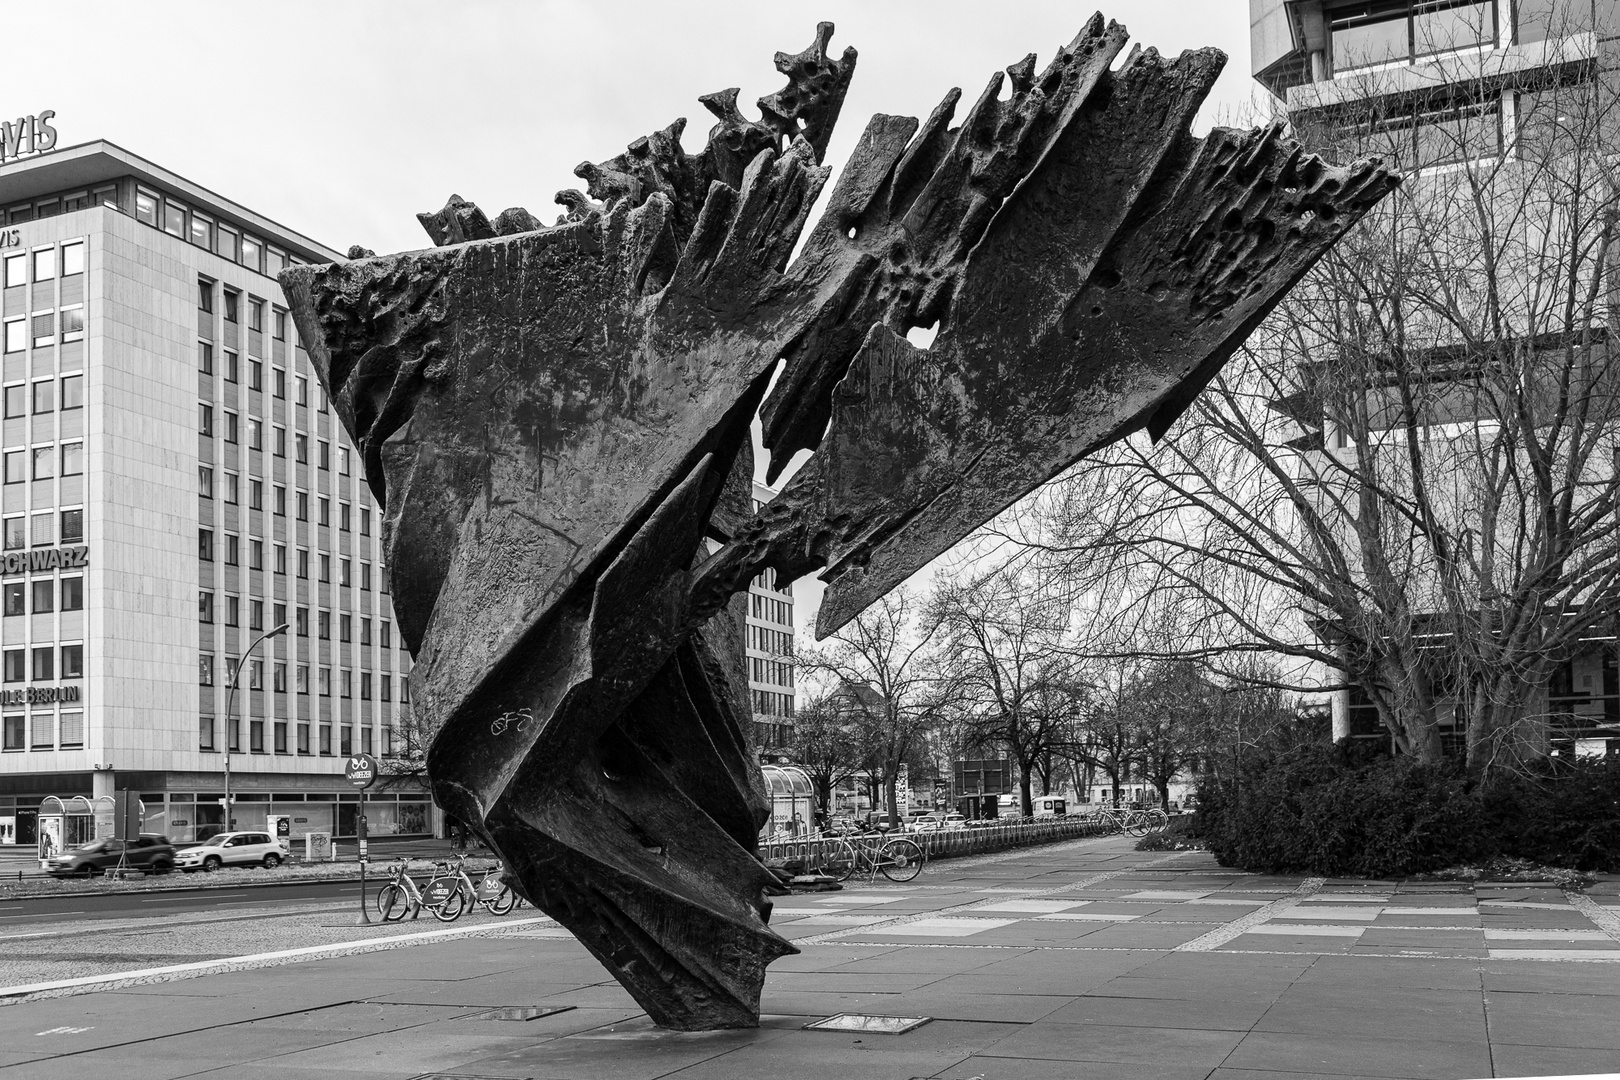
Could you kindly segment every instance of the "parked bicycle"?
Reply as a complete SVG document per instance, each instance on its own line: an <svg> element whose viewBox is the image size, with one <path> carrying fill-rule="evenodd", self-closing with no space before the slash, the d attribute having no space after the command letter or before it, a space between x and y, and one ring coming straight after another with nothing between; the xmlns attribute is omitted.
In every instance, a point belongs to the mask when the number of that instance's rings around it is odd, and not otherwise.
<svg viewBox="0 0 1620 1080"><path fill-rule="evenodd" d="M459 854L454 861L436 862L434 875L423 889L424 903L440 922L454 922L467 910L482 904L492 915L504 916L516 906L517 896L502 878L502 868L498 863L486 870L476 885L466 869L467 855Z"/></svg>
<svg viewBox="0 0 1620 1080"><path fill-rule="evenodd" d="M379 916L386 922L395 922L403 920L407 913L415 920L425 905L425 899L422 891L408 873L407 860L389 865L387 872L391 879L378 893L375 902Z"/></svg>
<svg viewBox="0 0 1620 1080"><path fill-rule="evenodd" d="M912 840L904 838L885 838L880 834L875 837L851 836L828 841L821 871L842 881L864 870L869 880L874 880L880 871L888 879L899 882L910 881L920 873L925 857L922 847Z"/></svg>
<svg viewBox="0 0 1620 1080"><path fill-rule="evenodd" d="M1101 806L1094 813L1109 820L1113 827L1132 836L1141 837L1166 827L1169 819L1167 813L1160 808L1142 809L1134 809L1119 807Z"/></svg>

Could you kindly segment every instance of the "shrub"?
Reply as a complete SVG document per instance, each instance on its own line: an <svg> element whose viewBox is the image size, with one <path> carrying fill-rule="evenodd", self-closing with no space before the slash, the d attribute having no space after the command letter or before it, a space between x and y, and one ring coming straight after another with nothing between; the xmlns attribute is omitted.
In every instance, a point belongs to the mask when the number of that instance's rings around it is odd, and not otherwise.
<svg viewBox="0 0 1620 1080"><path fill-rule="evenodd" d="M1620 867L1620 764L1597 761L1551 766L1535 775L1497 775L1482 789L1453 762L1425 766L1406 758L1366 758L1350 748L1305 746L1282 754L1254 758L1230 783L1204 782L1196 829L1222 864L1266 872L1307 872L1326 876L1399 877L1506 856L1575 869L1602 870Z"/></svg>

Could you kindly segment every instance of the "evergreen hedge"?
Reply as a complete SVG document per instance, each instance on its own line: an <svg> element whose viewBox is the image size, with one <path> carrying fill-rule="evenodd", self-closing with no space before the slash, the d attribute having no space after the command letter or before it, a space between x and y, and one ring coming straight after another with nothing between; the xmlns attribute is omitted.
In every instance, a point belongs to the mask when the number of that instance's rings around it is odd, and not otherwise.
<svg viewBox="0 0 1620 1080"><path fill-rule="evenodd" d="M1274 873L1308 873L1334 877L1398 877L1484 862L1495 857L1519 857L1552 866L1588 871L1620 870L1620 762L1613 758L1550 763L1532 773L1495 772L1483 786L1468 776L1456 762L1422 765L1408 758L1359 758L1351 747L1306 746L1251 759L1233 781L1202 783L1195 829L1223 865Z"/></svg>

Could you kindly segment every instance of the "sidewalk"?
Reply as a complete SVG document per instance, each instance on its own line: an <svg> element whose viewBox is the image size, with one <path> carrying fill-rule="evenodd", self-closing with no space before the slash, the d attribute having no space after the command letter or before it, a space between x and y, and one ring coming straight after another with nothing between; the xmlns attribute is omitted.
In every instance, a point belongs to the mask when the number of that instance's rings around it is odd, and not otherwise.
<svg viewBox="0 0 1620 1080"><path fill-rule="evenodd" d="M1292 1076L1462 1078L1620 1072L1620 880L1610 877L1573 901L1554 888L1340 882L1247 875L1220 868L1204 853L1136 854L1127 839L1106 838L941 863L907 885L858 883L844 893L780 898L771 922L805 951L772 965L763 996L764 1023L755 1031L684 1034L657 1031L595 960L558 927L542 924L471 938L0 1006L0 1079L77 1077L105 1070L120 1076L380 1080L439 1075L574 1080L753 1078L791 1075L867 1078L1286 1080ZM841 1013L931 1019L903 1035L803 1030L806 1024ZM533 1019L500 1019L494 1009L566 1009Z"/></svg>

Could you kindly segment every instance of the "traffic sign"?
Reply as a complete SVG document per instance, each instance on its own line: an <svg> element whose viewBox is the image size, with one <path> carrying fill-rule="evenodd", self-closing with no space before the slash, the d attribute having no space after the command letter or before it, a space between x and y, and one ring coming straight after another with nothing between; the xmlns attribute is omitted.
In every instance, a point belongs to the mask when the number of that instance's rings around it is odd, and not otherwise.
<svg viewBox="0 0 1620 1080"><path fill-rule="evenodd" d="M363 753L348 757L345 769L345 778L356 787L363 790L370 787L376 780L378 773L378 763L371 755Z"/></svg>

